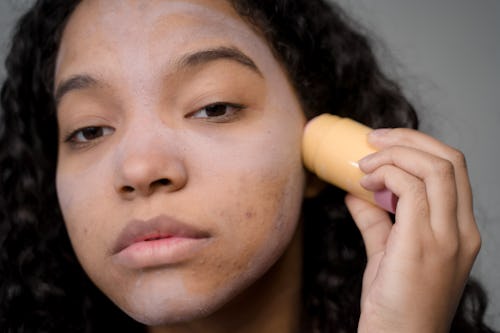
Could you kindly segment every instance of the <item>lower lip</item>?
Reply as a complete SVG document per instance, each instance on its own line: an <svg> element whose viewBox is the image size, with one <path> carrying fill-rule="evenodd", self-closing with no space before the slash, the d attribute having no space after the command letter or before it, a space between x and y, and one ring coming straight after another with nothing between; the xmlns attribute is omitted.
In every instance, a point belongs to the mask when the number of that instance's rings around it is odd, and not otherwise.
<svg viewBox="0 0 500 333"><path fill-rule="evenodd" d="M206 246L208 242L208 238L194 238L171 237L155 240L137 242L127 247L114 255L115 262L128 268L134 269L138 269L177 264L192 258Z"/></svg>

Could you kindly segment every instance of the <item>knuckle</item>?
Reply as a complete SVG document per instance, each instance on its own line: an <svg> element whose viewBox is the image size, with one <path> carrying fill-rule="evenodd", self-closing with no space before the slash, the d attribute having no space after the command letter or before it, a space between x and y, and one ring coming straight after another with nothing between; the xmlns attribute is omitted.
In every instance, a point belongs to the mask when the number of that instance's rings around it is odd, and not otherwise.
<svg viewBox="0 0 500 333"><path fill-rule="evenodd" d="M453 148L449 155L449 160L455 168L466 169L467 169L467 164L465 156L461 151L454 149Z"/></svg>
<svg viewBox="0 0 500 333"><path fill-rule="evenodd" d="M472 257L476 257L479 252L481 248L482 242L481 236L478 231L470 233L467 237L466 243L467 245L467 251Z"/></svg>
<svg viewBox="0 0 500 333"><path fill-rule="evenodd" d="M415 181L408 182L408 188L409 190L413 195L416 201L427 201L426 199L427 195L426 194L426 190L424 184L420 181L415 180Z"/></svg>
<svg viewBox="0 0 500 333"><path fill-rule="evenodd" d="M411 197L412 203L415 208L415 213L418 214L419 218L426 219L429 213L428 210L429 205L425 186L419 182L411 182L409 185L409 192L411 193Z"/></svg>
<svg viewBox="0 0 500 333"><path fill-rule="evenodd" d="M445 160L438 160L440 161L436 161L433 165L433 172L439 177L445 179L453 179L455 176L455 171L454 166L451 161Z"/></svg>

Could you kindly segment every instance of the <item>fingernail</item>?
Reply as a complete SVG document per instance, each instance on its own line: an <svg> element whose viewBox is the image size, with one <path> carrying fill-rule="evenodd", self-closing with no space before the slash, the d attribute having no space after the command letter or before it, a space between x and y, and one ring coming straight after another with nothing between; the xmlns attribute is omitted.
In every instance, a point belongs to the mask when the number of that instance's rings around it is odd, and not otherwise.
<svg viewBox="0 0 500 333"><path fill-rule="evenodd" d="M386 189L384 190L378 191L374 193L374 198L377 205L385 210L394 214L395 213L398 201L398 197L393 193Z"/></svg>
<svg viewBox="0 0 500 333"><path fill-rule="evenodd" d="M368 181L369 181L370 175L371 174L366 174L361 177L360 181L359 181L361 186L364 187L366 186Z"/></svg>
<svg viewBox="0 0 500 333"><path fill-rule="evenodd" d="M360 160L358 161L358 165L365 164L369 162L373 157L375 153L371 153L373 154L370 154L364 157Z"/></svg>

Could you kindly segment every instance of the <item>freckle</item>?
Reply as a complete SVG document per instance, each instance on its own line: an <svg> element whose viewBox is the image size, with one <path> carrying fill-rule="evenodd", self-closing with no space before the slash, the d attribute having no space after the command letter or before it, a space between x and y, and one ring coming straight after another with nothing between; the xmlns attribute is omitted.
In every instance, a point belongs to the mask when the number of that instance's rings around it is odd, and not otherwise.
<svg viewBox="0 0 500 333"><path fill-rule="evenodd" d="M220 210L222 211L218 211L217 213L220 218L225 218L227 216L227 212L224 210Z"/></svg>
<svg viewBox="0 0 500 333"><path fill-rule="evenodd" d="M255 212L253 211L247 211L245 214L246 218L249 219L253 218L255 216Z"/></svg>

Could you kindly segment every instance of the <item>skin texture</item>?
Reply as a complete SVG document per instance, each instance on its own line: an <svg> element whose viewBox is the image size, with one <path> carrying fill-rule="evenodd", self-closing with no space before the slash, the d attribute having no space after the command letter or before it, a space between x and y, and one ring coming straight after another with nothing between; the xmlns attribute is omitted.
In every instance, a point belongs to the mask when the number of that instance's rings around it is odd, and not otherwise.
<svg viewBox="0 0 500 333"><path fill-rule="evenodd" d="M305 119L286 75L264 41L234 13L225 1L136 1L88 0L79 5L66 26L58 56L55 83L60 134L57 189L68 232L81 264L95 284L129 315L150 326L151 332L294 332L298 327L300 299L300 208L303 194L313 195L321 186L305 188L305 176L300 157L301 135ZM371 192L387 188L400 197L394 226L386 212L348 194L345 200L366 243L368 262L364 278L359 332L446 332L481 242L472 211L472 198L464 158L460 152L432 138L412 130L396 129L373 131L368 140L381 150L358 163L367 175L360 184ZM177 220L202 232L205 237L201 249L172 264L130 268L115 258L114 243L131 219L147 220L161 215ZM251 62L228 58L185 62L191 53L222 47L241 51ZM205 106L220 101L244 106L230 106L223 115L207 117ZM77 74L80 79L67 84Z"/></svg>
<svg viewBox="0 0 500 333"><path fill-rule="evenodd" d="M64 32L57 61L55 88L58 99L58 117L60 140L57 174L57 190L69 235L80 262L94 283L121 308L135 319L151 326L189 321L195 327L197 320L215 312L228 314L221 306L232 300L240 308L249 309L258 304L249 293L242 302L236 297L251 284L258 290L266 290L287 275L296 277L282 284L286 291L269 304L282 309L276 319L288 326L295 323L300 275L300 237L293 238L298 227L305 179L300 153L301 134L305 119L285 74L262 39L238 17L226 2L202 1L91 1L83 1L72 15ZM202 232L206 237L201 250L173 264L134 268L126 267L116 260L113 249L117 237L131 219L147 220L158 216L168 216ZM233 59L216 59L185 64L182 60L194 52L221 47L236 48L253 61L257 69ZM204 107L217 102L227 102L245 106L225 108L223 116L208 117ZM61 85L77 75L86 77L61 92ZM96 136L87 131L73 131L88 127L98 128ZM273 322L281 330L291 330Z"/></svg>

